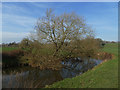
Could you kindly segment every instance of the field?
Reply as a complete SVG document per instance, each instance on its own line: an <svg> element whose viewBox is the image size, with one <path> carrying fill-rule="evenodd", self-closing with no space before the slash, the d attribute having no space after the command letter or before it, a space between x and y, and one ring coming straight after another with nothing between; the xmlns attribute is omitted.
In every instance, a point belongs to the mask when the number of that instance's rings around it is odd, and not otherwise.
<svg viewBox="0 0 120 90"><path fill-rule="evenodd" d="M7 51L11 51L19 48L15 47L0 47L0 51L4 52Z"/></svg>
<svg viewBox="0 0 120 90"><path fill-rule="evenodd" d="M111 43L113 44L106 44L104 48L102 50L103 52L107 52L113 54L114 54L114 56L112 60L107 60L109 61L104 62L101 64L95 67L91 70L88 71L80 76L77 76L73 78L68 78L63 80L59 82L54 83L53 85L47 86L45 87L48 88L118 88L118 44Z"/></svg>

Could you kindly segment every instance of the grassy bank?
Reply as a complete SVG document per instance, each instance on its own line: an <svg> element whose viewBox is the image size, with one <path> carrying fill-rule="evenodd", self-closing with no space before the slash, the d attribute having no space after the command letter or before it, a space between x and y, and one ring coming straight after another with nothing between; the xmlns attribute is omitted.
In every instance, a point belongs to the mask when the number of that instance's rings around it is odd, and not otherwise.
<svg viewBox="0 0 120 90"><path fill-rule="evenodd" d="M54 83L53 85L47 86L45 87L52 88L117 88L118 86L118 45L116 44L106 44L104 48L100 51L107 52L113 54L114 54L114 58L111 60L107 60L109 61L104 62L101 64L97 66L85 73L80 76L77 76L73 78L68 78L63 80L59 82Z"/></svg>

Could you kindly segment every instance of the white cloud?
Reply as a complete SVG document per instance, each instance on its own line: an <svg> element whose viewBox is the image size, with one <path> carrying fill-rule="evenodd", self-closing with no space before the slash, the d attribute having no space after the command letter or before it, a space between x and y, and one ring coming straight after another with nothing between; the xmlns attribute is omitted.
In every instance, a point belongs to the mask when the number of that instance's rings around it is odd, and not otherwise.
<svg viewBox="0 0 120 90"><path fill-rule="evenodd" d="M0 31L0 37L1 35L0 39L3 39L1 40L0 41L0 43L9 43L15 41L15 42L19 42L24 38L28 36L30 31L33 30L34 26L36 22L37 18L32 17L28 16L23 16L14 14L10 14L9 12L5 13L3 13L2 16L2 26L1 24L2 28L2 31ZM8 6L10 5L3 5L4 7L4 9L9 10L7 11L12 10L14 7L14 10L17 10L21 12L26 12L24 11L29 12L25 10L21 7L18 7L14 5Z"/></svg>
<svg viewBox="0 0 120 90"><path fill-rule="evenodd" d="M0 32L0 35L2 33L2 43L9 43L15 41L16 42L20 42L23 38L28 37L30 33L23 32L19 33L14 32ZM0 43L1 43L1 42L0 41Z"/></svg>
<svg viewBox="0 0 120 90"><path fill-rule="evenodd" d="M22 13L27 14L31 14L32 12L28 10L23 6L17 5L19 4L23 4L21 3L16 3L18 4L10 3L3 3L2 5L3 13L16 14L17 13L18 14Z"/></svg>
<svg viewBox="0 0 120 90"><path fill-rule="evenodd" d="M19 33L13 32L2 32L2 38L18 38L23 37L28 35L30 33L23 32Z"/></svg>
<svg viewBox="0 0 120 90"><path fill-rule="evenodd" d="M2 21L3 25L9 24L13 23L11 24L16 24L21 26L24 27L28 27L35 24L35 23L37 19L32 17L20 16L16 15L4 14L3 15L2 19L3 17L3 23Z"/></svg>
<svg viewBox="0 0 120 90"><path fill-rule="evenodd" d="M25 9L22 7L17 6L14 4L9 4L11 5L7 4L4 4L3 2L2 6L3 10L9 10L10 11L14 9L16 11L21 10L19 11L23 11Z"/></svg>
<svg viewBox="0 0 120 90"><path fill-rule="evenodd" d="M41 8L50 8L50 6L46 4L41 3L43 4L39 3L31 3L33 7L34 6Z"/></svg>

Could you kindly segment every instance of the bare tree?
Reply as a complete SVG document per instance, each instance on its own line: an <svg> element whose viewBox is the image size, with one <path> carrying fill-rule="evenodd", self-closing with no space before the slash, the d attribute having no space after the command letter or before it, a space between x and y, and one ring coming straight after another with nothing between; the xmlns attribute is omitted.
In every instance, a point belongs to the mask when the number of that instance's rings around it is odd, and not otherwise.
<svg viewBox="0 0 120 90"><path fill-rule="evenodd" d="M65 13L61 15L54 15L56 14L52 13L52 9L50 9L46 11L46 16L39 18L36 24L34 34L36 36L32 36L34 40L35 39L38 40L40 42L45 43L49 42L54 44L55 48L54 56L56 56L56 55L63 46L65 43L66 42L71 42L75 40L80 40L85 38L88 37L94 36L94 34L90 27L88 27L88 26L85 22L84 18L75 14L76 13L71 13L67 14Z"/></svg>

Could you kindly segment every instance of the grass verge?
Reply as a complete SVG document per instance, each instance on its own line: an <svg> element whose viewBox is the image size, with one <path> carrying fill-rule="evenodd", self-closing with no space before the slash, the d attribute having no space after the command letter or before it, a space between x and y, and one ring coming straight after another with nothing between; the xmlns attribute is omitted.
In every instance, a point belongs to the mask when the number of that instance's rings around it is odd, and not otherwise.
<svg viewBox="0 0 120 90"><path fill-rule="evenodd" d="M113 54L114 54L114 58L111 60L107 60L109 61L104 62L93 68L93 69L86 72L80 76L77 76L73 78L68 78L61 81L60 81L48 86L45 87L48 88L118 88L118 44L106 44L104 48L103 47L102 52L107 52Z"/></svg>

